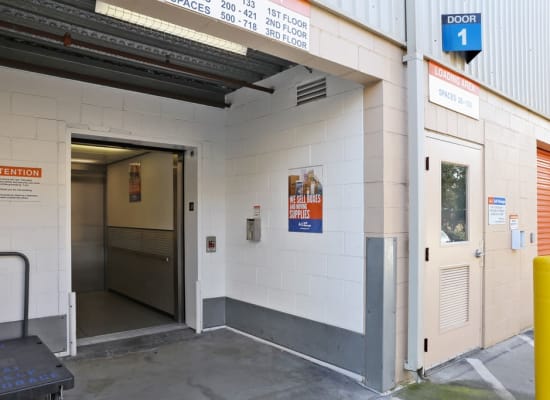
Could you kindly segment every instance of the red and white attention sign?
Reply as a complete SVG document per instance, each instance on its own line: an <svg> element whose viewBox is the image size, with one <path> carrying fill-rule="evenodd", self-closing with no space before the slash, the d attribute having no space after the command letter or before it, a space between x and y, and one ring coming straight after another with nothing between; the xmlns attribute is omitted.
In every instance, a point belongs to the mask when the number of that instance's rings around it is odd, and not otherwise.
<svg viewBox="0 0 550 400"><path fill-rule="evenodd" d="M470 80L449 70L448 69L433 62L429 62L429 101L444 107L479 120L479 86Z"/></svg>
<svg viewBox="0 0 550 400"><path fill-rule="evenodd" d="M0 201L36 202L40 201L40 189L41 181L43 176L42 172L42 168L21 166L12 166L0 165Z"/></svg>

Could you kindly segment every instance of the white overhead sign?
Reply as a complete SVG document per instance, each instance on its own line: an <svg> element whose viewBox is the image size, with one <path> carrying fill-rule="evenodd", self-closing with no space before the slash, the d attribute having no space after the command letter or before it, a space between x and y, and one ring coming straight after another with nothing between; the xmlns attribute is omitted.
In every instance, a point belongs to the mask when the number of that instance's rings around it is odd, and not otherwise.
<svg viewBox="0 0 550 400"><path fill-rule="evenodd" d="M479 120L479 86L466 78L451 71L433 62L429 62L429 101L449 109Z"/></svg>
<svg viewBox="0 0 550 400"><path fill-rule="evenodd" d="M310 5L303 0L184 0L157 0L162 2L171 4L245 29L298 48L309 51L310 29Z"/></svg>

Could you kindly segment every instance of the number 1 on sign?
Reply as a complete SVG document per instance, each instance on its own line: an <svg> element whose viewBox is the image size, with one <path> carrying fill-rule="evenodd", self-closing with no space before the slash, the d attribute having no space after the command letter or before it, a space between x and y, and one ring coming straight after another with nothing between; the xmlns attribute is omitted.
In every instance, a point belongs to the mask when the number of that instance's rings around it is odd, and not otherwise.
<svg viewBox="0 0 550 400"><path fill-rule="evenodd" d="M467 44L467 32L466 28L464 28L458 33L458 37L461 38L461 42L462 46L466 46Z"/></svg>

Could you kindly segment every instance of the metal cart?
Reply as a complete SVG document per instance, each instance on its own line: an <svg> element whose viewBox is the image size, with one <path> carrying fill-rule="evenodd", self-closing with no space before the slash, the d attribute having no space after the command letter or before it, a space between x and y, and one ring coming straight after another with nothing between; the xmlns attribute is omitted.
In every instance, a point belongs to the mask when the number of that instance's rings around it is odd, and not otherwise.
<svg viewBox="0 0 550 400"><path fill-rule="evenodd" d="M25 263L24 310L24 314L22 330L22 337L18 338L0 341L0 400L45 399L62 399L64 390L74 388L74 376L49 349L38 336L28 336L28 330L29 284L30 266L28 258L24 254L17 252L0 252L0 257L20 257Z"/></svg>

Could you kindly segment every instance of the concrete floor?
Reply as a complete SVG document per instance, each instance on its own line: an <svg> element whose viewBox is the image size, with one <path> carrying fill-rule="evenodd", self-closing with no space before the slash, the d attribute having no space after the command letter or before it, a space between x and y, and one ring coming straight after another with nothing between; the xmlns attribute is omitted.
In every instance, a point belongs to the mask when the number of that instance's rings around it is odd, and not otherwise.
<svg viewBox="0 0 550 400"><path fill-rule="evenodd" d="M192 330L180 328L169 332L79 348L79 357L65 360L65 364L75 375L76 387L66 393L66 399L133 399L237 400L268 399L280 400L287 399L314 400L333 399L355 400L364 399L432 400L459 400L486 399L534 400L532 332L517 336L489 348L474 352L430 371L423 383L411 385L386 396L376 394L364 388L355 381L340 374L268 345L226 329L208 332L198 336Z"/></svg>
<svg viewBox="0 0 550 400"><path fill-rule="evenodd" d="M345 376L229 330L224 329L205 333L199 337L191 335L176 342L102 358L88 356L64 361L68 368L75 374L76 387L65 393L65 398L85 400L129 399L196 400L299 399L303 400L342 399L354 400L373 399L376 395ZM107 350L107 354L113 354L113 350Z"/></svg>
<svg viewBox="0 0 550 400"><path fill-rule="evenodd" d="M204 333L198 337L191 329L179 328L169 332L82 347L77 358L65 359L65 364L75 374L76 388L66 392L66 399L129 399L133 400L148 399L223 400L282 399L319 400L327 399L448 400L530 400L534 399L532 332L517 336L487 349L480 350L430 371L425 381L404 388L386 396L378 395L366 389L353 380L333 371L317 365L273 347L226 329ZM480 373L479 364L485 372ZM493 377L488 380L487 373Z"/></svg>
<svg viewBox="0 0 550 400"><path fill-rule="evenodd" d="M531 400L535 398L534 391L534 349L532 341L532 331L507 340L494 346L475 352L436 369L428 371L427 380L420 384L407 387L403 390L393 394L393 399L408 400L444 400L448 399L457 400L485 399L504 400ZM485 372L480 372L480 368L475 369L474 365L481 365ZM493 377L487 380L488 375Z"/></svg>
<svg viewBox="0 0 550 400"><path fill-rule="evenodd" d="M132 330L173 323L174 321L171 317L116 293L105 291L94 291L94 292L77 293L77 338L90 337L112 333Z"/></svg>

